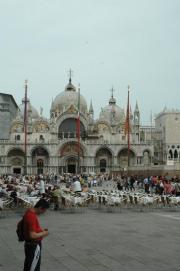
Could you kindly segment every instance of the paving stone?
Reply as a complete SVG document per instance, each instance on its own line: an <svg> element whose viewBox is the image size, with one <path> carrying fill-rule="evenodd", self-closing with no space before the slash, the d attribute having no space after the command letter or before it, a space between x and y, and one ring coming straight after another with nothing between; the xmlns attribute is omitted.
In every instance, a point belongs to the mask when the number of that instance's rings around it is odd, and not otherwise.
<svg viewBox="0 0 180 271"><path fill-rule="evenodd" d="M47 271L51 270L72 271L133 271L180 271L179 258L179 246L180 242L179 227L180 212L173 212L135 212L127 211L108 213L104 211L90 209L85 212L72 213L56 212L50 211L45 215L40 217L40 225L49 229L50 234L47 238L43 240L42 259L41 271ZM0 218L0 271L19 271L23 269L24 253L24 248L23 243L18 243L15 231L17 222L19 219L19 214L15 213L5 218Z"/></svg>

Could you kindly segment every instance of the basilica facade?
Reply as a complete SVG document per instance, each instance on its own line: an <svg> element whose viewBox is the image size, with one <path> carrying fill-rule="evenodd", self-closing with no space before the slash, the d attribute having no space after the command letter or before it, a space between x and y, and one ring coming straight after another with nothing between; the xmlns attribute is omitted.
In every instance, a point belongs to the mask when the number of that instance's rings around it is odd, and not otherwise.
<svg viewBox="0 0 180 271"><path fill-rule="evenodd" d="M133 112L129 115L130 132L129 137L130 145L128 151L127 136L124 129L126 120L126 110L117 105L113 92L107 105L101 109L98 119L94 119L94 109L91 101L89 108L85 99L72 83L71 78L64 90L52 101L49 120L44 118L41 111L40 113L33 107L30 101L27 104L27 133L26 156L24 143L25 139L24 118L24 104L20 105L14 118L9 124L9 131L8 138L0 138L0 174L7 174L11 173L24 174L26 160L26 174L42 174L85 173L123 173L130 169L133 172L139 172L145 170L179 170L180 144L180 111L169 111L165 109L156 116L155 124L150 126L141 126L140 113L137 102ZM77 139L77 124L78 112L80 115L80 140ZM176 132L172 132L175 126Z"/></svg>

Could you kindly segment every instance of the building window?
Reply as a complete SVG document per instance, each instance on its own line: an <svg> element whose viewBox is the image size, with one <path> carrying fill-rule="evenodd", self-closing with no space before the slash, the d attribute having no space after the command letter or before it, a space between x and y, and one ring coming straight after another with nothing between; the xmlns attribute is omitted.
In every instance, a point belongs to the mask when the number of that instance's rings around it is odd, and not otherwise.
<svg viewBox="0 0 180 271"><path fill-rule="evenodd" d="M168 158L171 159L173 158L172 150L169 150L169 154Z"/></svg>
<svg viewBox="0 0 180 271"><path fill-rule="evenodd" d="M177 159L178 157L178 153L176 149L174 152L174 158Z"/></svg>
<svg viewBox="0 0 180 271"><path fill-rule="evenodd" d="M44 141L44 139L43 135L40 135L39 140Z"/></svg>
<svg viewBox="0 0 180 271"><path fill-rule="evenodd" d="M20 140L20 135L15 135L15 140Z"/></svg>
<svg viewBox="0 0 180 271"><path fill-rule="evenodd" d="M8 112L9 110L9 104L7 103L0 103L0 111Z"/></svg>

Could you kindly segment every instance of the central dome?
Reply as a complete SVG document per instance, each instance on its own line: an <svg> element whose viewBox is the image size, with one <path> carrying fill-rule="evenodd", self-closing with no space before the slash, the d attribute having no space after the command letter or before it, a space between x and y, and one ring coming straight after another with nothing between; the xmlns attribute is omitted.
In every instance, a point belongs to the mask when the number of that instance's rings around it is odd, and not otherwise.
<svg viewBox="0 0 180 271"><path fill-rule="evenodd" d="M71 82L71 79L70 79L68 84L65 88L65 91L57 95L52 103L51 108L51 112L59 111L60 113L65 111L72 105L76 108L78 108L78 97L79 95L74 86ZM86 101L82 95L80 95L80 112L84 113L85 115L87 112L87 105Z"/></svg>
<svg viewBox="0 0 180 271"><path fill-rule="evenodd" d="M124 110L117 105L116 104L116 100L112 95L109 101L109 105L105 106L101 111L99 117L100 120L105 120L109 122L110 123L114 122L116 123L123 122L125 117L124 112Z"/></svg>

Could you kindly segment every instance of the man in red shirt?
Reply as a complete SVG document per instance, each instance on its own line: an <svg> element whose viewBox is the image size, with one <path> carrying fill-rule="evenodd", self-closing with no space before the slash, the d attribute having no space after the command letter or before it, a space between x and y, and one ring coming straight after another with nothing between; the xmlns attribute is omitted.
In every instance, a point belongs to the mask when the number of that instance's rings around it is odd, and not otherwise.
<svg viewBox="0 0 180 271"><path fill-rule="evenodd" d="M25 246L24 244L25 250L25 256L24 267L23 271L40 271L41 255L41 242L44 237L48 236L49 233L47 229L42 229L39 223L38 218L37 216L44 213L49 207L49 203L44 199L40 199L33 208L28 209L25 214L23 220L24 226Z"/></svg>

